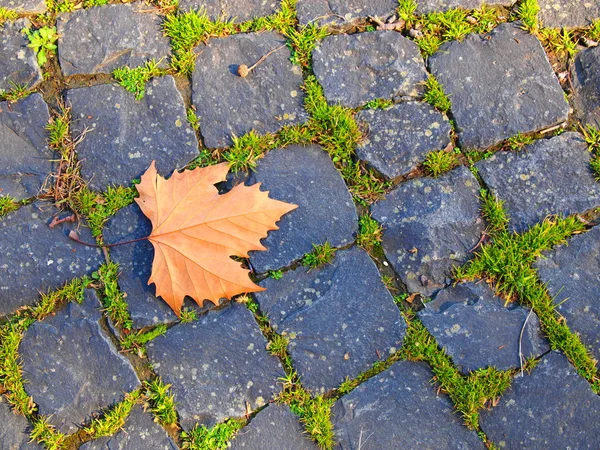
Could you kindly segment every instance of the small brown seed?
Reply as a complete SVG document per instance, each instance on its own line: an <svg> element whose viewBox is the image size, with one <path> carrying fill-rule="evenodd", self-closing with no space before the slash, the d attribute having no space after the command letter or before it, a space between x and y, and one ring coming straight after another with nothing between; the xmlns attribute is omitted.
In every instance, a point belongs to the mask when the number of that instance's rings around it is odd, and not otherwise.
<svg viewBox="0 0 600 450"><path fill-rule="evenodd" d="M242 64L238 66L237 72L239 76L243 78L248 76L250 72L250 71L247 65L243 64Z"/></svg>

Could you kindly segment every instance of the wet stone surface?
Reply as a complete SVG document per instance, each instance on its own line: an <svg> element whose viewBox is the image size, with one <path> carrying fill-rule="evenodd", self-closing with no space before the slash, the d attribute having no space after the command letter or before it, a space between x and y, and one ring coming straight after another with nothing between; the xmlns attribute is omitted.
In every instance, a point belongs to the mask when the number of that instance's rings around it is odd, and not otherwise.
<svg viewBox="0 0 600 450"><path fill-rule="evenodd" d="M453 266L466 262L470 255L470 249L477 244L485 227L484 220L480 217L479 186L476 179L466 167L461 166L436 179L432 178L414 179L402 184L395 189L383 200L373 205L371 209L373 218L383 225L383 249L386 256L410 292L418 292L428 297L446 285L449 281L450 272Z"/></svg>
<svg viewBox="0 0 600 450"><path fill-rule="evenodd" d="M63 224L52 228L48 226L58 211L45 202L34 202L0 219L0 315L11 313L21 306L33 304L41 298L39 292L45 293L58 288L68 281L90 273L98 268L103 260L100 250L75 243L67 237L68 230L75 228ZM91 233L82 224L78 231L80 238L88 242L94 242Z"/></svg>
<svg viewBox="0 0 600 450"><path fill-rule="evenodd" d="M236 23L254 19L254 18L267 16L277 13L280 1L274 0L181 0L178 5L180 11L187 11L192 10L205 11L211 20L222 20L227 21L234 20Z"/></svg>
<svg viewBox="0 0 600 450"><path fill-rule="evenodd" d="M154 284L148 286L154 255L153 245L149 242L145 240L131 244L110 248L110 255L112 260L119 264L119 289L126 294L125 298L134 328L138 328L177 321L177 317L169 306L160 298L155 296L155 288ZM127 241L147 236L151 233L152 227L150 222L135 203L118 211L106 224L103 234L104 239L107 244ZM195 303L187 298L184 306L188 308L196 308ZM205 308L214 306L209 302L205 302Z"/></svg>
<svg viewBox="0 0 600 450"><path fill-rule="evenodd" d="M8 195L16 199L21 200L37 195L45 180L53 169L55 164L50 160L56 158L52 151L48 149L46 138L47 133L45 129L50 117L48 108L39 94L35 93L15 103L0 102L0 196Z"/></svg>
<svg viewBox="0 0 600 450"><path fill-rule="evenodd" d="M147 450L150 448L153 450L177 450L178 448L176 444L153 418L151 412L144 412L142 406L138 405L133 408L124 425L115 435L101 438L83 444L79 450Z"/></svg>
<svg viewBox="0 0 600 450"><path fill-rule="evenodd" d="M382 18L386 18L393 15L396 11L399 3L395 0L350 0L346 1L340 0L298 0L297 5L297 11L298 19L301 25L305 25L311 23L315 23L321 26L328 25L340 25L348 23L358 19L365 19L370 16L376 16Z"/></svg>
<svg viewBox="0 0 600 450"><path fill-rule="evenodd" d="M530 375L518 377L512 382L511 388L501 398L499 405L490 410L482 409L480 419L481 428L492 441L505 448L563 448L594 449L600 440L600 431L592 417L597 417L600 412L600 397L593 393L588 383L580 377L562 353L554 351L543 358Z"/></svg>
<svg viewBox="0 0 600 450"><path fill-rule="evenodd" d="M166 384L171 384L181 424L184 429L189 430L197 423L211 426L229 417L242 417L248 412L265 405L282 388L279 379L285 375L279 361L265 350L267 342L261 334L252 314L242 304L234 303L218 311L211 311L196 322L178 325L170 329L165 335L158 337L149 343L147 349L150 362L155 370Z"/></svg>
<svg viewBox="0 0 600 450"><path fill-rule="evenodd" d="M392 297L383 284L378 270L366 252L354 246L351 250L338 251L331 264L310 271L304 266L285 274L281 280L267 279L259 284L267 290L255 294L262 312L266 314L275 330L289 338L288 350L304 386L313 392L322 393L336 387L348 377L352 379L371 367L373 363L386 358L400 348L406 327Z"/></svg>
<svg viewBox="0 0 600 450"><path fill-rule="evenodd" d="M192 100L197 110L203 142L209 148L223 147L232 145L232 136L241 136L253 130L260 134L277 131L286 125L301 123L306 121L308 117L303 107L303 93L300 88L303 82L301 68L290 63L290 51L287 47L283 36L273 32L241 34L212 40L208 46L201 45L195 49L199 53L192 78ZM272 50L276 50L245 77L238 76L238 67L243 64L250 67Z"/></svg>
<svg viewBox="0 0 600 450"><path fill-rule="evenodd" d="M585 50L577 54L571 67L571 77L573 89L573 94L572 99L575 110L575 115L586 125L600 128L600 46Z"/></svg>
<svg viewBox="0 0 600 450"><path fill-rule="evenodd" d="M46 2L43 0L0 0L0 7L1 7L21 13L35 13L39 14L44 13L47 9Z"/></svg>
<svg viewBox="0 0 600 450"><path fill-rule="evenodd" d="M355 119L367 129L367 137L356 149L357 156L364 160L388 178L394 178L405 175L417 168L429 152L445 148L450 142L450 133L451 129L448 119L428 104L413 102L407 102L398 104L384 110L378 109L369 109L361 111Z"/></svg>
<svg viewBox="0 0 600 450"><path fill-rule="evenodd" d="M262 182L262 189L269 191L272 198L298 205L297 209L286 215L277 223L279 230L271 231L268 237L261 242L268 250L250 253L251 266L259 273L286 267L312 250L313 244L320 245L327 241L334 247L344 246L352 242L358 227L356 209L344 182L339 173L332 164L330 156L318 146L302 146L294 145L281 149L272 150L259 162L256 171L249 177L248 184Z"/></svg>
<svg viewBox="0 0 600 450"><path fill-rule="evenodd" d="M538 260L536 264L541 281L547 285L550 295L554 300L557 312L566 318L570 330L578 334L583 342L597 360L600 360L600 336L598 332L600 328L600 226L596 226L588 232L570 239L568 245L561 246L546 254Z"/></svg>
<svg viewBox="0 0 600 450"><path fill-rule="evenodd" d="M198 155L198 143L195 133L187 121L185 107L180 93L176 89L174 79L169 76L150 80L146 86L146 93L142 101L135 100L134 95L118 85L103 85L67 91L67 101L72 105L73 127L73 135L78 136L86 130L84 139L77 147L82 176L89 182L89 188L96 190L104 190L110 185L129 185L133 179L138 178L146 171L152 161L156 161L157 169L162 176L170 175L173 170L182 168Z"/></svg>
<svg viewBox="0 0 600 450"><path fill-rule="evenodd" d="M475 432L469 430L461 423L459 415L454 413L451 401L445 395L436 395L436 388L431 382L433 375L425 364L401 361L393 364L389 369L370 379L336 402L332 410L332 419L338 443L337 449L344 450L359 449L370 450L401 448L470 449L485 449ZM415 424L432 424L432 426L415 426Z"/></svg>
<svg viewBox="0 0 600 450"><path fill-rule="evenodd" d="M241 429L236 436L230 443L229 449L234 450L253 450L257 449L270 450L277 450L281 449L290 450L317 450L318 446L309 439L297 416L291 412L288 406L273 403L268 406L256 416L252 420L249 425Z"/></svg>
<svg viewBox="0 0 600 450"><path fill-rule="evenodd" d="M416 44L395 31L378 31L349 35L336 35L326 37L313 53L313 70L324 91L327 101L331 104L339 103L349 107L358 107L372 100L381 98L388 99L407 96L416 97L423 93L423 83L427 77L423 60Z"/></svg>
<svg viewBox="0 0 600 450"><path fill-rule="evenodd" d="M489 35L469 35L462 41L454 41L443 45L438 52L429 58L429 68L443 86L452 103L451 111L456 121L461 147L468 149L485 149L517 134L541 130L566 121L570 107L565 100L563 92L538 39L520 28L518 23L499 24Z"/></svg>
<svg viewBox="0 0 600 450"><path fill-rule="evenodd" d="M59 15L57 19L57 31L59 35L58 52L61 69L65 75L102 73L111 73L115 68L126 66L132 68L143 65L146 61L154 59L164 67L167 66L170 53L169 39L163 35L161 24L163 19L158 15L149 12L147 5L141 4L119 4L96 7Z"/></svg>
<svg viewBox="0 0 600 450"><path fill-rule="evenodd" d="M600 18L600 3L593 0L537 0L540 8L539 19L544 27L559 28L565 27L569 28L590 26L594 20Z"/></svg>
<svg viewBox="0 0 600 450"><path fill-rule="evenodd" d="M31 27L30 21L26 19L20 19L13 22L7 22L0 26L0 61L3 61L0 65L0 93L13 89L14 87L13 83L17 85L25 85L30 87L42 80L42 74L37 62L37 58L32 49L28 47L29 39L22 33L22 29ZM4 6L1 2L0 6Z"/></svg>
<svg viewBox="0 0 600 450"><path fill-rule="evenodd" d="M476 166L484 182L496 196L505 201L505 207L511 219L509 229L522 232L541 221L549 214L560 214L564 216L585 211L600 205L600 185L595 180L590 165L590 153L581 135L572 131L549 139L539 140L518 152L500 152L488 159L477 163Z"/></svg>
<svg viewBox="0 0 600 450"><path fill-rule="evenodd" d="M92 414L123 400L124 392L130 392L137 388L140 384L137 376L127 359L119 353L101 327L101 304L94 291L87 290L82 305L73 301L55 315L35 323L26 331L19 348L19 353L23 361L23 373L27 381L26 390L34 399L40 414L48 416L48 422L64 433L74 433L84 421L89 420Z"/></svg>
<svg viewBox="0 0 600 450"><path fill-rule="evenodd" d="M13 412L8 403L2 397L0 400L0 422L2 425L0 428L0 448L10 450L43 450L43 446L33 443L29 443L30 439L31 426L25 417Z"/></svg>
<svg viewBox="0 0 600 450"><path fill-rule="evenodd" d="M418 313L423 324L436 339L438 343L452 359L454 363L463 373L490 366L503 370L521 366L528 358L540 356L551 349L541 332L537 315L515 304L505 307L502 299L494 295L486 283L482 282L477 284L465 283L439 291L433 301L426 304L424 309Z"/></svg>

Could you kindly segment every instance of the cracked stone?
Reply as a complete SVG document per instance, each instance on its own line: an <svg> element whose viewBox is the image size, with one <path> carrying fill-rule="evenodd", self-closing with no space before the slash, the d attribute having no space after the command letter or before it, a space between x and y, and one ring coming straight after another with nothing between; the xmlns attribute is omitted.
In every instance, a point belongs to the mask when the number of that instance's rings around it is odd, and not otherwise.
<svg viewBox="0 0 600 450"><path fill-rule="evenodd" d="M181 0L179 3L179 11L202 10L206 12L211 20L218 20L229 21L233 20L237 23L275 14L278 10L279 2L274 0Z"/></svg>
<svg viewBox="0 0 600 450"><path fill-rule="evenodd" d="M562 353L554 351L543 358L530 375L517 377L513 382L511 388L501 397L499 405L490 410L482 409L480 415L480 425L490 440L503 448L562 448L595 449L600 439L600 433L596 419L600 413L600 397L593 392L589 384L580 376Z"/></svg>
<svg viewBox="0 0 600 450"><path fill-rule="evenodd" d="M393 178L403 176L416 169L429 152L445 148L450 142L450 133L451 129L448 119L428 104L413 102L407 102L398 104L386 109L370 109L364 110L357 114L356 119L359 123L363 122L368 128L367 138L356 148L357 157L366 161L386 177Z"/></svg>
<svg viewBox="0 0 600 450"><path fill-rule="evenodd" d="M163 34L162 25L163 18L159 15L148 12L148 6L143 4L114 4L80 10L59 15L57 19L57 30L59 35L58 52L61 69L65 75L104 73L110 73L118 67L127 66L131 68L141 66L147 61L154 59L163 67L167 66L170 53L169 39Z"/></svg>
<svg viewBox="0 0 600 450"><path fill-rule="evenodd" d="M143 410L142 406L138 405L133 408L124 425L117 433L112 436L103 437L83 444L79 449L84 450L148 450L151 442L151 450L178 450L177 446L160 425L154 421L151 414Z"/></svg>
<svg viewBox="0 0 600 450"><path fill-rule="evenodd" d="M453 41L442 46L438 52L429 58L430 69L443 86L452 103L452 113L456 122L461 147L469 149L485 149L519 133L527 133L542 130L563 122L568 118L569 106L565 99L564 94L539 40L534 36L521 29L519 23L506 23L500 25L487 35L470 34L463 41Z"/></svg>
<svg viewBox="0 0 600 450"><path fill-rule="evenodd" d="M582 51L577 54L571 66L571 77L573 88L573 92L572 99L575 111L575 115L586 125L600 128L600 46Z"/></svg>
<svg viewBox="0 0 600 450"><path fill-rule="evenodd" d="M560 246L545 255L537 261L536 265L541 281L546 285L560 315L566 318L568 327L577 334L596 359L600 360L600 304L600 226L596 226L586 233L575 236L569 240L568 245Z"/></svg>
<svg viewBox="0 0 600 450"><path fill-rule="evenodd" d="M464 373L491 366L503 371L520 366L528 358L540 356L551 349L541 332L537 315L513 303L507 308L502 299L494 295L488 285L482 282L477 284L465 283L441 290L432 302L426 303L425 309L418 313L423 324L435 338L439 345L444 348L457 367Z"/></svg>
<svg viewBox="0 0 600 450"><path fill-rule="evenodd" d="M280 280L266 279L259 284L267 290L254 294L262 310L268 317L274 329L289 338L288 350L304 386L313 392L323 393L340 385L347 377L352 379L370 368L373 363L385 359L401 347L406 327L392 297L383 284L377 268L366 252L354 246L351 250L338 251L333 262L316 271L301 267L288 273Z"/></svg>
<svg viewBox="0 0 600 450"><path fill-rule="evenodd" d="M306 25L310 23L315 23L321 26L328 25L341 25L352 22L357 19L364 19L370 16L376 16L382 18L386 18L394 14L398 6L397 0L350 0L346 1L338 0L298 0L297 5L297 14L300 25Z"/></svg>
<svg viewBox="0 0 600 450"><path fill-rule="evenodd" d="M600 18L600 3L593 0L538 0L540 11L538 17L544 27L557 28L567 28L586 27L591 25L594 20Z"/></svg>
<svg viewBox="0 0 600 450"><path fill-rule="evenodd" d="M253 316L244 306L238 303L232 303L217 311L210 311L196 322L178 325L169 329L165 335L157 337L146 346L151 365L165 383L171 384L182 427L188 431L197 423L211 426L230 417L242 417L248 412L265 405L282 388L279 379L285 375L277 358L265 352L267 342L261 334Z"/></svg>
<svg viewBox="0 0 600 450"><path fill-rule="evenodd" d="M305 122L308 117L303 107L304 94L301 89L303 82L301 69L290 62L290 50L286 46L284 37L274 32L240 34L222 38L211 39L210 44L199 48L200 51L192 78L192 98L200 123L200 129L205 145L209 148L224 147L232 144L232 136L241 136L253 130L260 134L275 132L285 126ZM238 76L238 66L245 63L249 68L272 50L276 50L253 69L247 77Z"/></svg>
<svg viewBox="0 0 600 450"><path fill-rule="evenodd" d="M13 89L14 87L13 83L17 85L25 85L30 87L42 80L42 73L37 63L37 58L32 49L28 47L29 41L28 37L22 33L22 29L31 27L30 21L26 19L21 19L11 22L7 22L0 26L0 60L3 62L0 65L0 93ZM4 6L1 2L0 6Z"/></svg>
<svg viewBox="0 0 600 450"><path fill-rule="evenodd" d="M37 195L47 177L54 169L54 163L50 160L57 159L52 151L48 149L45 128L50 118L48 108L40 95L35 93L14 103L0 102L0 167L0 196L7 195L20 200Z"/></svg>
<svg viewBox="0 0 600 450"><path fill-rule="evenodd" d="M332 419L339 450L359 449L370 450L405 448L415 449L419 448L452 449L484 449L485 447L475 432L468 429L461 423L460 415L456 414L450 399L444 395L436 395L436 388L431 382L433 374L426 364L404 361L400 361L395 363L388 369L365 382L348 394L340 398L334 405L332 411ZM415 424L430 424L435 426L415 426Z"/></svg>
<svg viewBox="0 0 600 450"><path fill-rule="evenodd" d="M350 107L358 107L370 101L381 98L389 99L406 96L417 97L423 94L423 84L427 78L424 63L416 44L395 31L377 31L364 33L333 35L325 38L313 53L313 70L324 91L325 96L330 105L338 103Z"/></svg>
<svg viewBox="0 0 600 450"><path fill-rule="evenodd" d="M60 287L69 280L91 273L99 267L103 259L100 250L78 244L68 238L66 233L73 228L63 224L54 228L48 226L57 212L49 203L35 202L1 218L0 223L0 303L0 315L8 314L25 305L31 305L40 299L39 291L45 293ZM88 229L80 227L78 232L82 240L89 242L94 240Z"/></svg>
<svg viewBox="0 0 600 450"><path fill-rule="evenodd" d="M173 170L182 168L198 155L198 144L196 136L187 120L184 103L172 77L168 76L150 80L146 86L146 94L141 101L135 100L133 94L116 85L101 85L67 91L67 100L72 106L74 137L87 130L84 139L77 147L82 176L89 181L89 187L95 190L105 190L110 184L129 185L133 179L140 177L154 159L160 175L169 175Z"/></svg>
<svg viewBox="0 0 600 450"><path fill-rule="evenodd" d="M99 413L103 409L123 400L125 392L130 392L141 385L133 368L127 359L119 353L101 327L101 304L93 290L87 290L82 305L73 301L55 315L33 324L25 333L19 348L19 353L23 361L23 376L28 382L25 386L27 393L32 396L41 415L48 416L48 422L64 434L73 433L95 413Z"/></svg>
<svg viewBox="0 0 600 450"><path fill-rule="evenodd" d="M287 214L277 223L279 230L271 231L263 243L267 250L258 252L250 252L250 260L254 269L260 273L281 268L287 266L312 250L312 244L321 245L327 241L334 247L344 246L352 242L358 229L358 218L352 198L342 178L333 165L328 154L318 146L306 146L293 145L282 149L272 150L259 162L256 171L251 174L248 184L262 183L262 189L269 191L271 198L298 205L297 209Z"/></svg>
<svg viewBox="0 0 600 450"><path fill-rule="evenodd" d="M417 6L417 13L425 14L433 12L442 12L457 8L467 10L478 9L485 5L486 6L496 6L494 5L510 7L514 4L514 0L416 0Z"/></svg>
<svg viewBox="0 0 600 450"><path fill-rule="evenodd" d="M291 412L288 406L272 403L254 417L251 421L249 425L239 431L228 447L232 450L249 449L278 450L283 448L286 450L317 450L318 446L309 439L297 416Z"/></svg>
<svg viewBox="0 0 600 450"><path fill-rule="evenodd" d="M154 256L154 250L152 244L146 240L130 244L110 248L111 259L119 264L119 289L126 294L125 298L134 328L138 328L165 323L174 322L179 319L165 301L155 295L155 284L148 285ZM107 223L103 231L103 237L107 244L126 241L148 236L152 230L151 223L136 204L131 204L117 212ZM186 297L184 307L191 309L197 309L196 302ZM203 309L196 311L201 312L214 305L205 301Z"/></svg>
<svg viewBox="0 0 600 450"><path fill-rule="evenodd" d="M552 138L539 140L518 152L500 152L488 159L477 163L476 166L484 182L494 194L504 201L504 205L511 219L509 226L511 230L522 232L541 221L550 214L560 214L564 216L582 212L600 205L600 185L595 180L590 165L591 155L581 135L572 131Z"/></svg>
<svg viewBox="0 0 600 450"><path fill-rule="evenodd" d="M10 450L43 450L44 447L38 444L30 443L31 437L30 438L31 425L24 416L14 413L9 406L3 396L0 399L0 422L2 425L0 428L0 448Z"/></svg>
<svg viewBox="0 0 600 450"><path fill-rule="evenodd" d="M1 7L20 13L41 14L47 11L47 6L45 0L0 0L0 7Z"/></svg>
<svg viewBox="0 0 600 450"><path fill-rule="evenodd" d="M484 222L480 216L479 187L477 180L466 167L461 166L436 179L432 178L414 179L400 185L396 188L383 200L372 206L372 217L383 225L383 249L386 256L410 291L429 296L443 287L453 266L464 264L486 228Z"/></svg>

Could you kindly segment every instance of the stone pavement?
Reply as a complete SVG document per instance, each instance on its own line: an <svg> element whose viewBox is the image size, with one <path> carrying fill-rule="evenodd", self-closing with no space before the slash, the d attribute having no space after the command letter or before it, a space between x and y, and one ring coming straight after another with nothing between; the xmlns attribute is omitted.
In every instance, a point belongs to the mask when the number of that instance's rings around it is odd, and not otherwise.
<svg viewBox="0 0 600 450"><path fill-rule="evenodd" d="M564 0L355 0L133 1L126 4L103 0L0 0L0 450L31 449L353 449L598 448L600 401L600 49L600 2ZM215 305L188 300L179 319L148 284L154 248L146 241L101 250L68 239L72 230L85 242L114 243L148 236L152 227L133 200L135 183L154 159L161 174L227 160L233 169L221 193L238 183L258 183L274 198L299 205L263 241L267 251L253 252L244 262L264 291ZM32 33L56 27L57 36L45 42L48 61L42 61ZM526 9L538 6L537 29ZM320 265L307 262L327 250ZM251 73L241 77L240 65L247 65Z"/></svg>

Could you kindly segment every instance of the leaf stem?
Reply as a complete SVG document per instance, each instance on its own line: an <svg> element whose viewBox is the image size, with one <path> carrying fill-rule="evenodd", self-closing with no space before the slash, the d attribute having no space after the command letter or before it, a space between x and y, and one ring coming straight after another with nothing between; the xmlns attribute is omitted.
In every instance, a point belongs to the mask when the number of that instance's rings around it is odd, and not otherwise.
<svg viewBox="0 0 600 450"><path fill-rule="evenodd" d="M118 243L101 245L85 242L79 239L77 233L71 230L68 235L70 239L76 242L90 247L101 248L108 248L137 242L146 240L151 236L147 236L127 241L119 242Z"/></svg>

